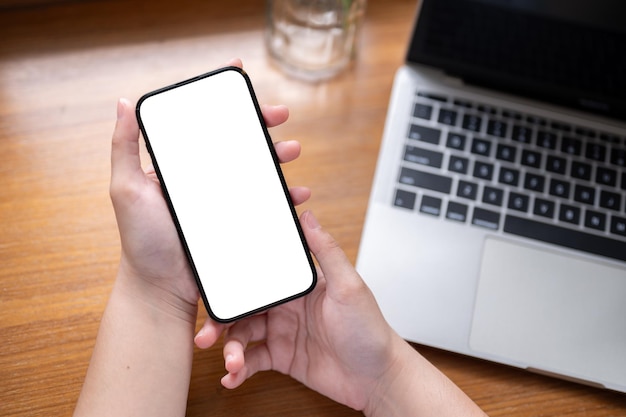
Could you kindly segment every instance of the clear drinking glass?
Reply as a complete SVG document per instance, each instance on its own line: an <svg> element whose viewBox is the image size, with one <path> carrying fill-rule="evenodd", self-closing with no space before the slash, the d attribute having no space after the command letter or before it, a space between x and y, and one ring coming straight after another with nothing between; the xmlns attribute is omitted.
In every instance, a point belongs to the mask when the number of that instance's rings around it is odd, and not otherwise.
<svg viewBox="0 0 626 417"><path fill-rule="evenodd" d="M366 0L267 0L267 17L266 46L271 57L286 73L294 77L310 81L317 81L329 78L337 74L347 67L355 55L360 24L365 10Z"/></svg>

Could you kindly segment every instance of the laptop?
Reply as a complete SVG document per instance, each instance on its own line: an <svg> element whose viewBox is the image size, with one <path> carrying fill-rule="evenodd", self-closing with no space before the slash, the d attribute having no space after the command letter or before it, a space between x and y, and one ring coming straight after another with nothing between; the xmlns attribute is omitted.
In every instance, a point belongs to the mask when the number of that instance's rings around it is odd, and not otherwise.
<svg viewBox="0 0 626 417"><path fill-rule="evenodd" d="M414 342L604 388L626 392L626 57L626 3L616 0L536 1L508 0L421 0L405 64L396 73L356 266L373 291L387 320L402 337Z"/></svg>

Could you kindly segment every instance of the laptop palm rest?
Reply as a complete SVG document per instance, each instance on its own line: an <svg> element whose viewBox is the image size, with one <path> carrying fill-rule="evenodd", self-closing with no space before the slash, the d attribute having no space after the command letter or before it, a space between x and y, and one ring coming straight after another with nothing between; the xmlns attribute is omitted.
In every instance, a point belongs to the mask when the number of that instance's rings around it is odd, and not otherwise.
<svg viewBox="0 0 626 417"><path fill-rule="evenodd" d="M509 359L505 362L528 368L536 368L557 374L563 373L582 380L604 381L605 386L617 385L626 386L626 294L626 269L546 250L541 250L498 238L486 238L475 309L470 337L470 348L495 359Z"/></svg>

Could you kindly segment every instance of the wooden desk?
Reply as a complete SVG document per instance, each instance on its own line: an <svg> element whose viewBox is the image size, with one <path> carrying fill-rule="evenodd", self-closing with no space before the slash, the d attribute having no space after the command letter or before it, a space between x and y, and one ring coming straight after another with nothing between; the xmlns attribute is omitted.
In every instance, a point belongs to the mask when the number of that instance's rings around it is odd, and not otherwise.
<svg viewBox="0 0 626 417"><path fill-rule="evenodd" d="M135 100L144 92L215 68L231 57L242 57L262 102L289 104L292 113L289 123L272 131L275 139L299 138L304 149L301 159L285 168L288 183L310 185L314 195L308 204L343 246L351 260L355 260L394 70L401 64L416 5L414 0L370 0L357 64L347 73L325 84L309 85L287 79L267 62L263 44L263 2L258 0L225 1L195 0L96 0L0 11L0 341L0 416L69 415L77 398L105 303L114 278L119 254L119 241L108 193L110 136L114 124L116 99L121 95ZM626 397L424 347L417 347L493 416L614 416L626 414ZM219 387L223 366L220 344L207 351L196 351L188 411L189 415L239 416L270 415L307 416L351 416L360 414L334 403L282 375L270 372L256 375L241 388L231 392Z"/></svg>

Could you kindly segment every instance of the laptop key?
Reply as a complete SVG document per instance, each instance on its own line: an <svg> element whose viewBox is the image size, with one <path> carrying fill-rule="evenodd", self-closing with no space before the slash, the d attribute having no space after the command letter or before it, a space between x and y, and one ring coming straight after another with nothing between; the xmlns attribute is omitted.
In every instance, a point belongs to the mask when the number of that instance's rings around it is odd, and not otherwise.
<svg viewBox="0 0 626 417"><path fill-rule="evenodd" d="M448 109L444 109L442 108L439 113L438 122L442 124L453 126L456 124L457 114L457 112L453 110Z"/></svg>
<svg viewBox="0 0 626 417"><path fill-rule="evenodd" d="M424 195L421 202L420 207L420 212L431 215L435 216L439 216L441 212L442 199L425 195Z"/></svg>
<svg viewBox="0 0 626 417"><path fill-rule="evenodd" d="M482 179L486 180L491 181L493 175L494 167L492 164L477 161L474 166L473 176Z"/></svg>
<svg viewBox="0 0 626 417"><path fill-rule="evenodd" d="M542 155L538 152L529 150L522 150L521 164L523 165L535 168L540 168L541 164Z"/></svg>
<svg viewBox="0 0 626 417"><path fill-rule="evenodd" d="M476 107L477 110L486 114L495 115L497 112L496 108L492 107L488 105L480 104L479 103Z"/></svg>
<svg viewBox="0 0 626 417"><path fill-rule="evenodd" d="M543 130L539 130L537 133L537 146L548 149L556 149L556 144L557 136L555 133Z"/></svg>
<svg viewBox="0 0 626 417"><path fill-rule="evenodd" d="M581 155L582 145L581 141L572 137L564 136L562 139L561 147L561 151L567 154L578 156Z"/></svg>
<svg viewBox="0 0 626 417"><path fill-rule="evenodd" d="M423 91L419 91L418 93L417 91L417 96L422 97L441 102L447 102L447 98L445 96L434 93L425 92Z"/></svg>
<svg viewBox="0 0 626 417"><path fill-rule="evenodd" d="M537 198L536 200L535 198L533 213L536 215L547 218L553 218L555 210L555 203L551 201L543 199Z"/></svg>
<svg viewBox="0 0 626 417"><path fill-rule="evenodd" d="M433 107L430 105L428 105L420 103L416 103L414 107L413 114L414 117L427 120L430 120L432 116Z"/></svg>
<svg viewBox="0 0 626 417"><path fill-rule="evenodd" d="M599 203L601 207L616 211L621 211L621 196L616 193L602 190L600 194L600 201Z"/></svg>
<svg viewBox="0 0 626 417"><path fill-rule="evenodd" d="M490 155L491 147L491 142L487 140L475 138L472 142L471 147L471 153L478 155L484 156L488 157Z"/></svg>
<svg viewBox="0 0 626 417"><path fill-rule="evenodd" d="M436 129L412 124L409 131L409 138L415 140L433 144L438 145L440 140L441 132L439 129Z"/></svg>
<svg viewBox="0 0 626 417"><path fill-rule="evenodd" d="M585 154L587 158L598 161L604 161L606 157L606 146L600 144L594 143L587 143Z"/></svg>
<svg viewBox="0 0 626 417"><path fill-rule="evenodd" d="M626 150L624 149L612 148L611 153L610 159L612 164L618 166L622 167L626 167Z"/></svg>
<svg viewBox="0 0 626 417"><path fill-rule="evenodd" d="M551 172L556 173L563 175L565 175L567 162L565 158L558 157L550 155L547 159L546 166L546 170Z"/></svg>
<svg viewBox="0 0 626 417"><path fill-rule="evenodd" d="M499 180L498 178L499 183L512 186L517 186L519 182L520 171L514 169L505 167L501 167L499 174Z"/></svg>
<svg viewBox="0 0 626 417"><path fill-rule="evenodd" d="M550 183L549 191L550 195L561 197L566 199L569 198L570 190L570 185L568 182L556 179L552 179Z"/></svg>
<svg viewBox="0 0 626 417"><path fill-rule="evenodd" d="M552 121L550 125L551 128L557 130L559 130L565 132L571 132L572 130L572 126L568 124L555 121Z"/></svg>
<svg viewBox="0 0 626 417"><path fill-rule="evenodd" d="M473 107L472 103L470 101L459 99L454 99L453 102L455 106L461 107L469 109Z"/></svg>
<svg viewBox="0 0 626 417"><path fill-rule="evenodd" d="M565 204L561 204L559 215L559 220L572 224L576 225L580 223L580 218L581 208Z"/></svg>
<svg viewBox="0 0 626 417"><path fill-rule="evenodd" d="M522 212L527 212L529 205L529 196L513 192L512 191L509 195L508 208Z"/></svg>
<svg viewBox="0 0 626 417"><path fill-rule="evenodd" d="M416 198L416 194L405 190L397 189L394 198L394 206L408 209L413 210L415 203Z"/></svg>
<svg viewBox="0 0 626 417"><path fill-rule="evenodd" d="M467 218L468 205L450 201L452 202L449 202L446 214L446 218L452 220L460 222L465 222Z"/></svg>
<svg viewBox="0 0 626 417"><path fill-rule="evenodd" d="M590 138L594 138L598 136L597 135L595 131L591 129L582 127L576 127L574 130L575 133L581 136L585 136Z"/></svg>
<svg viewBox="0 0 626 417"><path fill-rule="evenodd" d="M450 193L452 183L452 179L450 178L435 174L425 172L403 167L400 174L399 182L403 184L415 186L415 187L427 189L448 194Z"/></svg>
<svg viewBox="0 0 626 417"><path fill-rule="evenodd" d="M594 211L588 210L585 214L585 218L584 225L589 228L601 231L604 231L606 226L606 214Z"/></svg>
<svg viewBox="0 0 626 417"><path fill-rule="evenodd" d="M483 191L483 198L482 200L484 203L496 206L501 206L502 204L504 192L503 190L492 187L485 187Z"/></svg>
<svg viewBox="0 0 626 417"><path fill-rule="evenodd" d="M615 216L613 216L611 220L610 230L612 234L615 234L619 236L626 237L626 218L619 217Z"/></svg>
<svg viewBox="0 0 626 417"><path fill-rule="evenodd" d="M449 148L460 150L464 150L465 146L466 138L466 136L462 134L451 132L449 132L447 138L446 146Z"/></svg>
<svg viewBox="0 0 626 417"><path fill-rule="evenodd" d="M612 134L604 132L600 132L599 137L602 141L610 143L619 144L621 143L621 138L617 135ZM593 137L594 138L599 136L594 131L590 131L594 134L593 135L589 137Z"/></svg>
<svg viewBox="0 0 626 417"><path fill-rule="evenodd" d="M467 199L474 200L476 199L478 191L478 185L474 183L466 181L461 180L458 185L457 192L457 196Z"/></svg>
<svg viewBox="0 0 626 417"><path fill-rule="evenodd" d="M547 125L547 121L544 119L540 117L532 115L528 115L525 120L529 123L541 126L545 126Z"/></svg>
<svg viewBox="0 0 626 417"><path fill-rule="evenodd" d="M505 110L507 109L503 110L502 111L502 116L508 119L513 119L517 121L521 121L523 119L522 114L509 110Z"/></svg>
<svg viewBox="0 0 626 417"><path fill-rule="evenodd" d="M596 181L597 183L613 187L617 185L617 171L607 168L602 167L598 167L596 171Z"/></svg>
<svg viewBox="0 0 626 417"><path fill-rule="evenodd" d="M467 158L455 156L450 156L449 164L448 169L449 171L458 173L463 174L467 174L468 170L469 161Z"/></svg>
<svg viewBox="0 0 626 417"><path fill-rule="evenodd" d="M408 144L405 148L404 160L419 164L433 167L437 168L441 168L443 159L443 155L442 153L425 149L409 145Z"/></svg>
<svg viewBox="0 0 626 417"><path fill-rule="evenodd" d="M497 119L489 119L487 127L487 134L501 138L506 137L507 131L507 124L505 121Z"/></svg>
<svg viewBox="0 0 626 417"><path fill-rule="evenodd" d="M544 191L545 183L545 177L535 174L530 173L526 173L524 181L524 187L525 189L542 193Z"/></svg>
<svg viewBox="0 0 626 417"><path fill-rule="evenodd" d="M580 185L576 185L574 189L574 199L575 201L591 205L593 205L595 200L595 189L591 187Z"/></svg>
<svg viewBox="0 0 626 417"><path fill-rule="evenodd" d="M506 215L504 223L504 232L519 236L537 240L548 243L624 261L626 261L626 243L613 239L589 233L557 226L550 224L511 215Z"/></svg>
<svg viewBox="0 0 626 417"><path fill-rule="evenodd" d="M475 132L480 132L482 127L482 117L478 115L470 114L465 114L463 118L462 127L467 130Z"/></svg>
<svg viewBox="0 0 626 417"><path fill-rule="evenodd" d="M500 214L495 212L476 207L473 214L472 220L472 224L478 226L494 230L498 230L500 221Z"/></svg>
<svg viewBox="0 0 626 417"><path fill-rule="evenodd" d="M571 174L573 178L582 179L588 181L591 179L591 165L582 162L574 161L571 168Z"/></svg>
<svg viewBox="0 0 626 417"><path fill-rule="evenodd" d="M509 162L515 162L516 154L517 149L513 146L501 144L498 144L496 151L496 157L497 159Z"/></svg>
<svg viewBox="0 0 626 417"><path fill-rule="evenodd" d="M518 125L513 126L512 140L522 143L530 143L532 136L532 130L526 126Z"/></svg>

